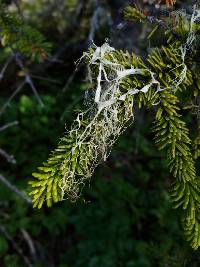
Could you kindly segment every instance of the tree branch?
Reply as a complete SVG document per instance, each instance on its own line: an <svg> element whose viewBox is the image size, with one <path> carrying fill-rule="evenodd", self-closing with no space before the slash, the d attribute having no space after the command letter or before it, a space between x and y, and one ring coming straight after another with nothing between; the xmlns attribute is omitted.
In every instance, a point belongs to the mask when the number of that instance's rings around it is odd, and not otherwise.
<svg viewBox="0 0 200 267"><path fill-rule="evenodd" d="M0 117L2 114L10 103L17 93L21 91L21 90L24 86L26 82L25 83L25 79L24 81L19 84L19 85L13 93L8 99L5 104L4 104L0 110Z"/></svg>
<svg viewBox="0 0 200 267"><path fill-rule="evenodd" d="M12 245L13 247L16 251L21 257L26 265L29 267L33 267L33 266L29 260L24 254L22 250L15 241L12 237L7 231L3 225L0 225L0 231Z"/></svg>
<svg viewBox="0 0 200 267"><path fill-rule="evenodd" d="M3 79L4 75L5 72L8 66L11 62L13 58L12 56L8 58L2 69L0 73L0 81Z"/></svg>
<svg viewBox="0 0 200 267"><path fill-rule="evenodd" d="M43 106L44 108L44 105L39 95L31 78L29 74L28 74L22 61L20 58L18 53L15 53L13 50L13 53L15 57L16 62L23 72L24 72L25 76L25 82L30 86L38 101L42 108Z"/></svg>
<svg viewBox="0 0 200 267"><path fill-rule="evenodd" d="M13 155L8 154L7 152L0 148L0 155L4 157L9 163L16 164L16 161Z"/></svg>
<svg viewBox="0 0 200 267"><path fill-rule="evenodd" d="M27 204L32 206L32 202L30 198L23 192L22 192L14 185L9 182L4 176L0 174L0 181L12 191L15 193L24 200Z"/></svg>
<svg viewBox="0 0 200 267"><path fill-rule="evenodd" d="M6 129L16 125L18 125L18 121L15 121L11 122L1 127L0 128L0 132L6 130Z"/></svg>

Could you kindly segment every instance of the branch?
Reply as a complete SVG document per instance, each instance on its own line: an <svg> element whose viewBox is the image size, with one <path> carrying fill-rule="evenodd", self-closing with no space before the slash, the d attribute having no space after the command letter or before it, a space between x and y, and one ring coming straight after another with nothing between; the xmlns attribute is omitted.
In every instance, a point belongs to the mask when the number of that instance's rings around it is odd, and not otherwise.
<svg viewBox="0 0 200 267"><path fill-rule="evenodd" d="M13 53L15 57L16 62L23 72L24 72L25 76L25 82L30 86L38 101L42 108L43 106L44 108L44 105L38 93L30 76L27 72L25 67L21 59L20 58L18 53L15 53L13 50Z"/></svg>
<svg viewBox="0 0 200 267"><path fill-rule="evenodd" d="M90 29L88 39L89 43L94 40L96 30L98 29L99 22L98 17L99 19L99 15L101 11L101 7L98 5L98 1L94 1L95 5L93 14L91 20L90 25Z"/></svg>
<svg viewBox="0 0 200 267"><path fill-rule="evenodd" d="M33 267L33 266L29 260L24 254L22 250L15 241L12 237L7 231L3 225L0 225L0 231L12 245L13 247L16 251L21 257L26 265L29 267Z"/></svg>
<svg viewBox="0 0 200 267"><path fill-rule="evenodd" d="M10 103L15 96L20 90L21 92L21 90L24 86L26 82L25 83L25 79L24 81L19 84L19 85L13 93L2 107L0 110L0 117Z"/></svg>
<svg viewBox="0 0 200 267"><path fill-rule="evenodd" d="M62 90L62 92L66 92L74 80L75 77L77 72L79 71L80 67L80 65L76 67L76 68L69 77L67 81Z"/></svg>
<svg viewBox="0 0 200 267"><path fill-rule="evenodd" d="M5 177L0 174L0 181L12 191L15 193L24 200L27 204L32 206L32 202L30 198L23 192L22 192L15 186L8 181Z"/></svg>
<svg viewBox="0 0 200 267"><path fill-rule="evenodd" d="M6 129L16 125L18 125L18 121L15 121L11 122L1 127L0 128L0 132L6 130Z"/></svg>
<svg viewBox="0 0 200 267"><path fill-rule="evenodd" d="M83 95L80 95L82 96L78 97L65 109L60 118L60 121L63 121L66 113L71 111L75 104L78 103L82 98L83 100Z"/></svg>
<svg viewBox="0 0 200 267"><path fill-rule="evenodd" d="M33 259L36 259L36 251L34 243L32 239L31 238L31 237L27 231L23 228L21 230L22 236L23 234L24 239L28 245L28 246L30 250L30 254L32 255Z"/></svg>
<svg viewBox="0 0 200 267"><path fill-rule="evenodd" d="M146 16L146 19L149 23L154 24L155 24L161 28L165 30L170 30L170 27L166 24L165 23L163 20L159 19L154 16Z"/></svg>
<svg viewBox="0 0 200 267"><path fill-rule="evenodd" d="M46 81L52 83L57 84L61 84L61 82L57 80L45 77L39 76L34 74L30 74L30 77L37 79Z"/></svg>
<svg viewBox="0 0 200 267"><path fill-rule="evenodd" d="M9 163L16 164L16 161L13 155L8 154L7 152L0 148L0 155L4 157Z"/></svg>
<svg viewBox="0 0 200 267"><path fill-rule="evenodd" d="M0 110L0 117L10 103L17 93L23 88L26 83L30 86L38 101L43 108L44 106L44 105L38 93L30 76L27 72L23 63L19 57L19 55L13 51L13 54L18 65L21 69L25 75L25 77L24 81L19 84L19 85L13 93L9 98L5 104L4 104Z"/></svg>
<svg viewBox="0 0 200 267"><path fill-rule="evenodd" d="M12 56L8 58L2 69L0 73L0 81L3 79L4 75L5 72L8 66L11 62L13 58Z"/></svg>

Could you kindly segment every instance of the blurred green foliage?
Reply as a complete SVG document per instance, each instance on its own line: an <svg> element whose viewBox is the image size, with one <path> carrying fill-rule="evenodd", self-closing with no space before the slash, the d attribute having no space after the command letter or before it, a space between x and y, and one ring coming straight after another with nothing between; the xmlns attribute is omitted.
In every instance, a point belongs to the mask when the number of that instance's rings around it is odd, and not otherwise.
<svg viewBox="0 0 200 267"><path fill-rule="evenodd" d="M100 166L91 181L85 186L82 196L78 202L72 204L67 200L56 204L52 209L34 210L4 185L0 183L0 225L4 226L11 239L0 230L0 267L23 267L27 266L22 257L13 245L13 239L24 255L30 259L33 267L169 267L198 267L200 259L199 251L192 251L184 241L177 220L177 214L171 210L167 192L172 180L169 174L163 153L157 151L152 141L153 137L149 132L152 119L150 114L144 116L142 112L136 116L136 123L121 137L108 161ZM19 124L4 131L0 132L0 147L15 156L17 163L13 166L0 156L0 172L22 191L27 191L27 182L35 168L44 161L64 131L71 123L75 117L74 111L80 110L83 104L82 98L85 86L82 73L79 73L65 93L61 92L74 68L72 62L78 58L81 50L67 51L62 56L62 65L51 66L45 70L41 67L38 72L50 78L59 80L62 84L57 84L41 80L36 80L36 86L44 103L44 109L39 105L29 88L25 87L21 93L12 101L7 110L0 118L0 126L17 119ZM23 1L25 14L38 28L51 37L57 45L58 40L68 44L74 44L78 38L87 38L87 29L89 18L92 14L86 12L84 22L76 36L63 34L67 28L66 23L70 27L70 15L73 10L75 1L63 1L66 8L62 16L58 9L51 13L52 1ZM8 99L18 78L14 64L8 69L8 73L1 84L0 107ZM6 52L0 46L0 62L3 67L6 57ZM48 18L55 14L54 21ZM29 238L25 237L23 230L28 234ZM44 10L44 17L40 16ZM30 248L30 241L34 248ZM60 31L62 35L56 35Z"/></svg>
<svg viewBox="0 0 200 267"><path fill-rule="evenodd" d="M134 130L132 129L121 137L108 162L101 167L84 190L82 198L76 203L71 203L66 200L51 209L33 210L14 194L9 191L4 185L0 186L1 203L7 203L1 212L1 222L6 226L11 236L20 242L29 256L27 245L20 232L24 228L38 247L38 258L33 266L49 266L51 261L58 267L79 267L86 266L90 267L135 266L139 267L152 266L199 266L195 262L198 257L198 252L193 252L185 245L178 227L176 216L171 210L168 199L167 190L170 180L167 176L166 163L162 154L158 154L152 143L148 131L151 124L148 119ZM30 174L37 164L46 158L50 149L56 142L59 135L63 130L59 118L63 111L61 98L58 104L55 98L49 95L42 96L46 108L41 109L34 97L22 95L11 106L5 117L6 120L19 119L19 125L8 130L1 135L1 145L15 155L17 160L17 165L8 169L3 165L6 175L23 190L27 187L26 183ZM10 244L5 238L1 236L0 243L1 266L15 266L20 267L25 266ZM66 118L69 122L74 108L80 108L80 103L69 111ZM68 99L69 103L73 98L73 94ZM139 133L139 142L136 137Z"/></svg>

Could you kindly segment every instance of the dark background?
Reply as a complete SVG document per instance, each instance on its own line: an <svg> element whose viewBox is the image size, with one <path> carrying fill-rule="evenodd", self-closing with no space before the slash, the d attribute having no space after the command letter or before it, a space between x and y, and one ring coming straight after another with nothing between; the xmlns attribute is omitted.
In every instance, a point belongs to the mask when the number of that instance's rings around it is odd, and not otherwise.
<svg viewBox="0 0 200 267"><path fill-rule="evenodd" d="M178 219L178 212L172 209L167 191L173 179L169 174L164 154L157 151L154 144L151 131L153 116L148 110L137 110L135 116L135 122L119 139L107 161L99 166L93 177L84 189L82 196L76 203L72 203L67 200L59 203L50 208L34 209L4 184L0 182L0 267L22 267L26 266L43 267L151 267L162 266L167 267L200 266L200 253L192 250L183 238ZM1 126L13 121L18 121L17 125L0 132L0 148L15 157L16 164L8 163L4 157L0 155L0 173L9 181L23 192L28 192L28 182L32 172L46 160L50 151L55 147L59 139L75 118L78 111L83 108L84 93L88 86L85 80L86 67L82 65L75 73L75 62L89 46L92 40L98 45L102 45L107 37L112 46L119 49L127 49L145 57L148 49L154 45L145 36L151 31L145 26L135 23L128 23L123 20L122 11L127 4L134 1L114 0L106 1L78 0L37 0L33 1L6 1L9 7L17 10L29 24L39 29L54 46L50 57L42 63L33 63L27 59L25 63L31 74L36 88L45 105L42 109L30 88L26 86L14 97L5 111L0 117ZM11 61L0 83L0 107L4 104L15 90L21 78L19 67ZM156 1L138 1L136 2L143 9L153 12ZM0 64L2 69L7 59L7 52L0 45ZM177 1L176 7L189 8L193 1ZM158 43L160 36L156 36Z"/></svg>

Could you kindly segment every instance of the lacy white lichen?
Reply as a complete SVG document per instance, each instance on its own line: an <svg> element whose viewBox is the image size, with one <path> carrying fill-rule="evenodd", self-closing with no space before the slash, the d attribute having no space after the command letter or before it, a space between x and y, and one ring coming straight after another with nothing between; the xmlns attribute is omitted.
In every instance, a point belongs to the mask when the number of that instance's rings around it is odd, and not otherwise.
<svg viewBox="0 0 200 267"><path fill-rule="evenodd" d="M91 161L89 166L87 165L82 175L73 168L72 164L68 171L64 173L60 186L64 194L66 191L71 199L76 199L80 192L81 185L84 185L84 180L90 178L95 168L102 160L106 160L114 143L130 123L134 121L133 107L134 95L140 93L147 93L152 86L156 87L155 93L152 97L161 90L165 90L170 87L174 93L181 83L186 79L187 67L185 63L185 57L187 52L191 47L195 39L193 27L196 20L200 18L200 12L195 9L189 21L190 28L187 39L185 44L181 45L179 49L183 63L176 68L182 67L179 77L173 80L168 87L161 87L160 83L156 78L156 74L147 68L138 69L133 66L127 69L115 59L114 55L115 49L108 44L107 42L100 47L93 45L94 52L91 55L89 52L84 54L80 61L84 58L88 60L88 78L92 85L94 83L93 70L94 66L97 70L96 80L95 82L96 86L94 98L90 99L91 106L87 112L79 114L68 136L76 136L76 141L74 146L71 151L72 157L76 162L81 158L76 156L86 145L88 155ZM150 81L142 88L131 88L126 93L122 93L120 89L120 84L127 78L136 75L145 75L150 77ZM82 130L82 123L86 118L87 122L84 129ZM63 166L70 163L63 161ZM108 60L108 55L113 60ZM82 160L86 162L86 159L81 159ZM123 116L121 113L123 108Z"/></svg>

